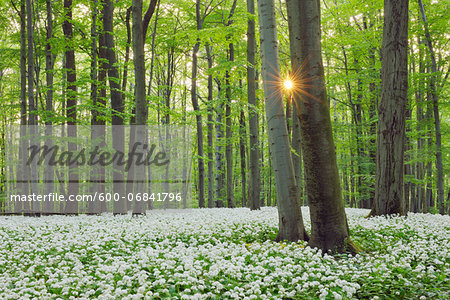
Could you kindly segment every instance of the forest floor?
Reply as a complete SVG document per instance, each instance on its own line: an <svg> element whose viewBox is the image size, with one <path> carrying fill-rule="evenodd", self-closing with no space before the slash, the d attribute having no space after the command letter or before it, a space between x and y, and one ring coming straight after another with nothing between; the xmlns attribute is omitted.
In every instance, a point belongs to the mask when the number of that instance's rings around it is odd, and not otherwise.
<svg viewBox="0 0 450 300"><path fill-rule="evenodd" d="M383 217L366 219L369 210L353 209L346 210L353 240L364 248L364 252L355 256L346 255L334 256L324 255L303 243L275 243L278 218L276 208L264 208L259 211L239 209L196 209L179 212L150 211L145 217L115 216L110 215L66 217L50 216L35 218L17 216L0 218L0 299L30 298L45 299L49 298L80 299L98 298L105 299L157 299L162 298L201 299L205 298L260 299L383 299L387 298L450 299L450 217L430 214L409 214L408 218L395 217L387 219ZM310 229L309 210L303 207L306 228Z"/></svg>

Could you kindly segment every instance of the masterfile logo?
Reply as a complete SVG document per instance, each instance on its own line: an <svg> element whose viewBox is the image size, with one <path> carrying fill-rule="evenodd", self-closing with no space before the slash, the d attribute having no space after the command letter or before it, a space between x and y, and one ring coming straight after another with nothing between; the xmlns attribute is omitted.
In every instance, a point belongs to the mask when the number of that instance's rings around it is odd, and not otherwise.
<svg viewBox="0 0 450 300"><path fill-rule="evenodd" d="M7 208L9 212L26 213L48 213L63 212L71 214L90 212L100 213L115 210L114 206L122 204L131 211L136 202L146 202L143 209L172 208L192 208L191 195L192 131L189 126L104 126L100 125L88 126L74 125L48 126L17 126L11 127L6 145L7 169L6 185L7 189ZM69 204L78 201L77 205Z"/></svg>

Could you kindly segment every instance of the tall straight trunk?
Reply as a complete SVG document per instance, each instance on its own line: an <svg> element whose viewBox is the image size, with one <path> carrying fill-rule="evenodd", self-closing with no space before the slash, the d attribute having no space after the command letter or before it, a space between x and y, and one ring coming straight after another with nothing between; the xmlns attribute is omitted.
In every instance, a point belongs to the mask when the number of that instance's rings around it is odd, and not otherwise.
<svg viewBox="0 0 450 300"><path fill-rule="evenodd" d="M382 54L381 85L381 97L378 110L377 153L376 185L373 215L399 214L405 216L404 181L405 120L408 82L407 58L408 36L408 0L385 0L384 9L384 20Z"/></svg>
<svg viewBox="0 0 450 300"><path fill-rule="evenodd" d="M294 172L296 177L296 181L297 187L299 191L299 197L302 198L301 187L302 164L301 151L300 121L297 113L298 105L301 101L301 94L296 91L297 86L293 86L291 91L289 91L290 95L289 94L290 102L289 100L287 106L292 105L292 110L291 114L292 122L292 147L294 151L292 155L292 159L294 167ZM301 80L302 64L300 53L300 49L296 47L295 43L290 43L291 72L292 73L291 77L294 82ZM294 31L296 27L293 22L289 22L288 26L289 30L289 39L292 41L298 39L297 33Z"/></svg>
<svg viewBox="0 0 450 300"><path fill-rule="evenodd" d="M151 57L150 68L149 81L148 86L147 95L151 95L152 86L153 82L154 64L155 58L155 50L156 48L155 43L158 21L160 4L161 0L158 0L157 3L155 20L152 33L151 46ZM147 176L148 180L147 189L148 193L152 193L152 187L151 182L152 172L150 166L147 169ZM148 209L153 209L153 202L149 200L148 205ZM154 0L152 0L149 6L149 8L146 14L150 11ZM186 200L185 197L183 197L184 204ZM144 35L144 45L146 38ZM186 205L183 206L186 207Z"/></svg>
<svg viewBox="0 0 450 300"><path fill-rule="evenodd" d="M132 0L132 18L133 22L132 29L135 76L135 96L136 118L136 125L138 125L136 129L136 142L140 142L143 143L146 139L144 127L147 120L147 111L145 89L145 65L144 42L142 15L142 0ZM135 164L135 178L139 179L135 186L136 186L135 193L144 193L145 187L143 182L146 177L145 172L145 166L142 164ZM145 203L141 201L134 201L133 215L138 215L145 214ZM142 143L137 149L144 152Z"/></svg>
<svg viewBox="0 0 450 300"><path fill-rule="evenodd" d="M370 138L369 141L369 155L370 161L373 167L370 168L370 176L375 178L376 154L376 138L377 126L376 117L378 101L378 94L376 90L376 85L373 79L369 85L369 89L371 98L369 105L369 124L370 122L369 133ZM370 204L370 208L373 208L374 203L375 189L375 185L374 180L370 180L369 188ZM375 74L377 73L375 69L375 48L371 48L369 57L370 59L371 67Z"/></svg>
<svg viewBox="0 0 450 300"><path fill-rule="evenodd" d="M425 140L421 133L423 129L424 113L424 103L423 98L424 84L422 80L418 80L418 87L416 87L416 91L415 95L416 101L416 125L417 123L416 130L419 134L417 138L417 152L419 157L423 157L423 152L425 148ZM424 162L421 158L416 164L417 173L416 177L418 181L417 186L417 196L418 202L422 203L423 207L422 211L427 214L428 210L428 203L425 196L425 186L423 183L425 166ZM419 74L424 74L423 54L423 50L419 47ZM418 38L418 44L420 45L422 43L420 38Z"/></svg>
<svg viewBox="0 0 450 300"><path fill-rule="evenodd" d="M347 251L354 252L358 251L349 240L349 231L342 197L329 109L326 92L321 50L320 3L316 0L287 0L288 21L296 37L289 42L294 43L295 48L300 49L299 55L303 68L301 74L304 81L309 83L305 85L299 85L298 79L294 79L294 85L299 87L298 93L303 94L302 101L295 104L299 108L297 112L300 122L302 140L301 145L305 172L306 186L311 218L311 238L309 243L311 247L319 247L322 251L341 252Z"/></svg>
<svg viewBox="0 0 450 300"><path fill-rule="evenodd" d="M413 173L411 164L406 163L411 159L409 152L411 148L410 142L408 137L406 133L405 140L405 156L404 175L406 178L411 177ZM412 188L411 181L409 180L405 180L404 185L404 189L405 209L405 213L409 211L410 204L410 200L412 202L412 197L410 197L412 193ZM405 110L407 111L406 120L410 120L411 114L411 113L410 109ZM409 126L406 126L406 132L407 134L410 130Z"/></svg>
<svg viewBox="0 0 450 300"><path fill-rule="evenodd" d="M230 209L235 207L234 201L233 180L233 155L232 130L231 101L231 87L229 70L226 70L226 86L225 121L225 136L226 144L225 148L226 168L226 179L227 201L227 205ZM234 51L233 44L229 44L229 61L234 61Z"/></svg>
<svg viewBox="0 0 450 300"><path fill-rule="evenodd" d="M135 106L133 106L129 123L130 127L129 134L128 147L128 151L130 152L134 145L136 141L135 134L136 136L136 119L135 114L136 116L136 110ZM127 174L125 190L126 190L126 195L130 195L134 192L133 188L134 186L135 164L131 164L128 169ZM127 201L127 211L132 210L133 206L133 202L129 201Z"/></svg>
<svg viewBox="0 0 450 300"><path fill-rule="evenodd" d="M350 195L350 207L355 207L362 208L359 202L357 206L356 200L355 193L356 195L355 188L355 176L351 176L350 174L350 187L349 191ZM354 161L353 157L354 157L352 149L350 149L350 164L351 174L356 174L357 172L354 165Z"/></svg>
<svg viewBox="0 0 450 300"><path fill-rule="evenodd" d="M343 175L342 173L343 178L343 182L344 188L343 187L345 197L343 197L344 203L344 204L349 205L352 207L350 202L349 199L349 188L347 170L347 164L345 164L343 168ZM341 160L343 160L343 156L341 153Z"/></svg>
<svg viewBox="0 0 450 300"><path fill-rule="evenodd" d="M171 124L170 123L170 110L171 112L170 102L173 86L175 74L175 67L176 69L175 60L175 49L176 48L172 47L168 50L167 57L167 77L166 79L164 95L165 99L165 114L164 119L165 117L164 123L167 125Z"/></svg>
<svg viewBox="0 0 450 300"><path fill-rule="evenodd" d="M240 112L239 125L240 125L239 129L239 133L240 163L241 172L242 192L242 207L247 206L247 186L246 188L247 180L247 165L246 161L247 135L246 129L245 114L242 108Z"/></svg>
<svg viewBox="0 0 450 300"><path fill-rule="evenodd" d="M103 8L103 16L102 16L104 35L106 60L106 66L108 75L111 101L113 133L112 138L113 147L116 152L124 153L124 124L122 114L124 110L123 99L119 82L119 74L116 62L115 46L113 32L114 3L110 0L102 0ZM126 205L126 199L121 198L125 196L124 175L124 167L115 160L113 164L114 171L113 176L113 189L114 193L120 195L118 201L114 201L113 214L126 214L127 210Z"/></svg>
<svg viewBox="0 0 450 300"><path fill-rule="evenodd" d="M26 134L27 116L27 106L26 87L27 83L26 72L27 47L26 36L26 23L25 14L26 16L25 2L21 1L19 16L20 20L20 103L21 107L20 114L20 139L24 138ZM18 187L21 194L26 195L29 191L29 186L27 180L30 177L27 174L26 154L28 147L27 142L20 143L19 158L21 164L17 171ZM28 212L29 210L29 202L15 202L14 207L15 213Z"/></svg>
<svg viewBox="0 0 450 300"><path fill-rule="evenodd" d="M151 55L150 70L148 88L147 95L151 95L151 91L153 79L155 55L155 48L156 50L155 42L157 29L159 13L160 4L160 0L158 0L156 11L156 15L152 33L151 51Z"/></svg>
<svg viewBox="0 0 450 300"><path fill-rule="evenodd" d="M207 101L208 105L207 128L208 162L208 198L208 208L214 208L214 165L213 134L214 126L213 117L214 113L213 106L213 78L211 72L209 72L207 80L208 84L208 97ZM205 46L207 57L208 66L208 70L210 71L213 67L213 61L211 53L211 47L208 43Z"/></svg>
<svg viewBox="0 0 450 300"><path fill-rule="evenodd" d="M215 125L216 133L215 161L215 170L216 168L215 177L216 202L215 205L217 207L223 207L224 194L225 190L225 176L223 158L223 142L224 138L223 125L223 110L224 106L222 96L222 92L220 82L219 80L216 80L217 85L218 89L218 103L215 110L216 112L216 127Z"/></svg>
<svg viewBox="0 0 450 300"><path fill-rule="evenodd" d="M1 213L5 213L7 209L6 210L7 205L6 202L5 191L10 188L7 186L6 173L6 168L5 164L2 164L0 168L0 194L2 198L0 201L0 211ZM1 126L0 147L1 145L0 152L0 156L3 162L6 162L8 158L7 157L5 149L6 149L5 141L6 135L5 137L6 125L6 118L3 118ZM3 76L3 71L0 71L0 82ZM0 88L0 96L3 96L2 89L1 85ZM10 210L8 207L8 212L10 212Z"/></svg>
<svg viewBox="0 0 450 300"><path fill-rule="evenodd" d="M62 72L61 77L61 116L67 116L67 72ZM55 174L59 183L59 189L61 194L67 196L68 194L68 189L66 189L64 180L61 178L65 177L62 171L61 172L55 169ZM65 202L59 202L59 211L60 215L65 213L65 206L66 208ZM60 136L62 139L66 138L66 131L67 127L63 125L60 131ZM65 67L66 65L66 58L65 53L62 56L62 66Z"/></svg>
<svg viewBox="0 0 450 300"><path fill-rule="evenodd" d="M302 177L302 170L303 168L302 163L301 140L300 124L300 120L298 116L295 104L297 102L293 101L292 102L292 143L292 147L294 151L292 154L292 158L296 180L297 187L299 192L299 196L301 200L301 204L303 202ZM300 101L302 100L296 99Z"/></svg>
<svg viewBox="0 0 450 300"><path fill-rule="evenodd" d="M65 19L63 23L63 30L67 43L65 51L65 64L67 84L66 90L67 104L67 135L70 140L76 139L77 135L76 120L77 122L77 112L76 108L77 102L76 94L77 90L76 81L75 52L74 53L73 38L72 11L72 0L64 0ZM77 171L77 164L69 164L69 176L68 195L77 195L79 191L79 177ZM78 201L67 201L65 208L65 214L78 214ZM77 152L77 145L72 142L68 142L68 152Z"/></svg>
<svg viewBox="0 0 450 300"><path fill-rule="evenodd" d="M260 24L261 56L264 87L265 102L269 141L269 145L275 177L277 196L277 202L279 218L279 231L277 237L277 241L287 240L292 241L304 240L308 238L304 226L291 156L290 146L282 100L281 83L277 41L276 22L274 4L272 0L260 0L258 3L258 9Z"/></svg>
<svg viewBox="0 0 450 300"><path fill-rule="evenodd" d="M445 214L444 189L443 178L442 147L439 110L439 103L437 92L436 84L437 68L437 64L434 51L430 33L429 31L427 19L424 6L422 0L418 0L420 10L425 31L425 41L429 52L431 63L431 73L430 84L431 94L433 101L433 109L435 130L436 148L436 158L437 180L437 201L439 209L439 214Z"/></svg>
<svg viewBox="0 0 450 300"><path fill-rule="evenodd" d="M426 200L430 207L435 207L433 189L433 178L432 161L428 159L426 166ZM425 118L427 121L427 152L430 153L433 151L433 134L431 126L433 111L433 106L428 100L426 103L427 109L425 114ZM428 91L426 98L429 100L430 98L430 94ZM429 91L429 89L426 90Z"/></svg>
<svg viewBox="0 0 450 300"><path fill-rule="evenodd" d="M131 7L127 9L126 14L125 20L127 33L127 38L125 52L124 66L122 80L122 84L121 88L122 92L122 102L125 102L125 92L127 88L128 72L128 64L130 56L131 35L130 19L131 17Z"/></svg>
<svg viewBox="0 0 450 300"><path fill-rule="evenodd" d="M97 110L95 124L100 126L98 128L98 132L100 139L100 147L104 147L106 144L105 139L106 135L105 120L105 116L103 112L107 105L106 94L106 80L107 72L106 55L104 33L100 33L98 37L98 58L99 62L98 79L98 91L96 108ZM98 193L104 193L106 188L104 182L106 177L106 173L105 166L98 166L99 172L99 177L100 185L98 186L99 190ZM106 202L101 200L99 209L101 213L102 212L106 212Z"/></svg>
<svg viewBox="0 0 450 300"><path fill-rule="evenodd" d="M199 38L193 48L192 59L192 65L191 88L191 99L193 108L195 112L196 117L197 131L197 141L198 163L198 197L199 207L205 207L205 198L204 194L205 190L205 171L203 155L203 134L202 117L198 101L197 90L198 59L197 56L200 46L200 42ZM202 28L202 20L200 10L200 0L196 0L196 15L197 29L199 32Z"/></svg>
<svg viewBox="0 0 450 300"><path fill-rule="evenodd" d="M227 200L227 205L230 209L235 207L234 199L233 182L233 159L232 134L231 99L232 95L231 90L230 69L228 69L225 74L226 88L225 118L226 132L225 130L226 140L225 152L226 162ZM230 26L233 22L233 16L236 8L237 0L234 0L232 4L228 18L228 22L225 26ZM228 61L233 63L234 59L234 44L229 42L228 55ZM228 38L231 36L227 36L227 40Z"/></svg>
<svg viewBox="0 0 450 300"><path fill-rule="evenodd" d="M47 25L46 46L45 50L46 62L46 83L47 87L46 102L46 122L45 120L46 128L45 133L47 137L51 137L53 135L52 122L51 118L53 117L53 60L54 56L52 53L51 40L53 36L53 16L51 0L46 0L47 18ZM54 193L54 171L53 166L48 161L46 162L45 179L46 194ZM44 213L49 214L54 212L54 201L45 201L42 208ZM50 138L44 142L47 147L51 148L53 144Z"/></svg>
<svg viewBox="0 0 450 300"><path fill-rule="evenodd" d="M358 207L363 208L367 208L364 201L360 201L361 199L361 189L363 188L361 178L362 169L360 160L363 154L361 138L362 134L361 129L361 121L362 117L361 104L361 82L359 79L357 85L358 91L355 103L352 92L350 76L349 75L349 70L346 51L343 49L344 62L345 72L348 79L346 83L348 98L352 111L352 129L355 129L355 134L351 135L355 137L356 143L356 154L355 158L356 164L354 164L355 168L354 174L356 174L356 178L357 184L353 185L354 191L354 196L358 203Z"/></svg>
<svg viewBox="0 0 450 300"><path fill-rule="evenodd" d="M31 0L26 0L27 22L27 41L28 79L28 95L29 117L28 123L30 126L30 130L29 134L32 136L37 133L36 129L37 121L37 101L35 100L34 89L34 74L35 70L33 52L34 54L34 39L33 16L33 8ZM37 166L35 163L31 163L30 170L30 194L38 194L38 188L37 181L38 177L37 170ZM40 212L40 203L36 201L33 201L31 211L32 215L39 216ZM31 137L31 145L38 142L35 138Z"/></svg>
<svg viewBox="0 0 450 300"><path fill-rule="evenodd" d="M365 146L364 140L363 123L362 96L363 98L362 83L361 77L357 79L357 103L355 103L355 123L357 147L358 181L358 191L359 199L362 203L362 208L370 209L370 200L367 193L367 182L364 181L364 179L367 175L367 169L365 166L365 161L366 153L364 148ZM358 61L355 61L355 68L359 68L357 67Z"/></svg>
<svg viewBox="0 0 450 300"><path fill-rule="evenodd" d="M98 126L98 117L99 113L98 104L98 57L97 53L98 49L97 45L98 39L97 17L98 13L98 0L93 0L91 4L92 21L91 26L91 68L90 72L91 86L91 91L90 95L92 103L91 116L91 140L96 141L101 138L101 134L103 127ZM97 165L92 167L92 172L90 176L91 185L90 190L90 194L100 193L104 193L101 187L105 185L101 181L101 166ZM98 214L101 212L100 207L100 202L96 198L95 201L88 203L88 214Z"/></svg>
<svg viewBox="0 0 450 300"><path fill-rule="evenodd" d="M256 84L255 59L256 46L255 29L255 21L253 18L249 18L247 26L247 89L249 121L250 144L249 159L249 176L248 199L250 209L255 210L260 208L260 197L261 183L259 155L259 126L257 109ZM254 0L247 0L247 13L253 16L255 15L255 9Z"/></svg>

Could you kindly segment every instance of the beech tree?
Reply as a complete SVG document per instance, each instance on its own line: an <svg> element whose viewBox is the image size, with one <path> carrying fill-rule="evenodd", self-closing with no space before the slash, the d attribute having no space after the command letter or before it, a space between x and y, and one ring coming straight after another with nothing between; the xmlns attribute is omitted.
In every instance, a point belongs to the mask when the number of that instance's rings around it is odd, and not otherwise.
<svg viewBox="0 0 450 300"><path fill-rule="evenodd" d="M256 86L255 57L256 48L255 31L255 9L254 0L247 0L247 11L250 15L248 22L247 33L247 93L249 108L249 128L250 136L249 167L250 171L249 176L248 199L250 210L260 209L260 187L259 146L259 130L257 109Z"/></svg>
<svg viewBox="0 0 450 300"><path fill-rule="evenodd" d="M295 92L301 97L294 97L294 101L299 101L296 105L298 117L300 121L301 137L301 145L305 170L306 188L310 210L311 220L311 237L309 244L313 247L318 247L324 251L341 252L348 251L353 252L357 250L349 240L349 231L342 198L329 110L326 91L321 49L320 4L318 0L288 0L287 5L288 19L292 33L290 43L295 44L290 46L298 51L298 58L293 57L293 68ZM301 65L304 69L299 69Z"/></svg>
<svg viewBox="0 0 450 300"><path fill-rule="evenodd" d="M203 126L202 117L198 101L197 88L198 65L198 60L197 55L200 48L200 39L197 39L197 41L193 48L192 55L191 91L191 98L192 106L196 114L197 134L197 140L198 162L198 199L200 208L205 206L205 177L203 151ZM196 27L198 31L202 30L203 26L203 22L206 14L204 15L201 14L201 5L200 0L197 0L195 8L196 14Z"/></svg>
<svg viewBox="0 0 450 300"><path fill-rule="evenodd" d="M77 132L76 124L77 118L77 98L76 94L77 90L76 80L75 51L74 52L73 37L72 10L72 0L64 0L65 19L63 23L63 30L67 45L65 51L65 62L67 85L66 89L67 97L67 123L68 127L67 134L68 138L77 138ZM69 176L68 195L77 195L79 191L79 177L76 171L76 164L73 163L69 165ZM78 214L78 201L68 201L65 206L65 214ZM77 152L77 145L72 142L68 142L68 150L71 152Z"/></svg>
<svg viewBox="0 0 450 300"><path fill-rule="evenodd" d="M431 73L430 86L433 105L434 122L435 128L436 150L436 158L437 180L437 200L439 208L439 212L445 215L444 187L444 182L442 155L442 145L441 128L439 110L438 90L436 80L437 82L437 68L436 55L433 46L424 5L422 0L418 0L419 9L420 9L421 18L423 22L425 33L425 40L430 58L431 62Z"/></svg>
<svg viewBox="0 0 450 300"><path fill-rule="evenodd" d="M284 240L295 241L309 239L304 227L298 192L290 151L290 146L285 117L282 98L281 83L277 37L275 12L273 0L258 0L258 11L260 23L260 38L261 50L262 72L263 77L267 124L270 149L277 195L277 202L279 218L279 231L276 240L280 241Z"/></svg>
<svg viewBox="0 0 450 300"><path fill-rule="evenodd" d="M103 0L103 13L102 17L104 34L106 61L106 65L109 81L111 102L113 133L113 148L117 151L124 153L124 124L122 114L124 110L123 99L119 82L119 74L116 62L115 45L113 33L113 26L114 4L111 0ZM121 195L125 195L124 175L124 166L114 162L114 185L113 183L114 193ZM126 214L127 210L126 204L126 200L121 197L118 201L114 201L114 214Z"/></svg>
<svg viewBox="0 0 450 300"><path fill-rule="evenodd" d="M404 168L405 132L405 117L407 98L408 77L407 62L408 36L408 0L385 0L382 54L381 83L381 97L378 109L376 180L374 207L371 213L373 215L397 214L406 215L404 193Z"/></svg>

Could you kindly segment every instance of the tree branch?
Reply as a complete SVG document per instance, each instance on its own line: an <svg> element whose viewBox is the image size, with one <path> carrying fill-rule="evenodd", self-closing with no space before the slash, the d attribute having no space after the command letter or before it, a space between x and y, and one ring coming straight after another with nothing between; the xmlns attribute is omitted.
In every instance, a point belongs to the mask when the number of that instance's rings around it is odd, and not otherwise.
<svg viewBox="0 0 450 300"><path fill-rule="evenodd" d="M143 21L143 33L144 45L145 43L147 30L151 19L156 7L156 5L159 0L151 0L151 1L147 10L144 16Z"/></svg>

